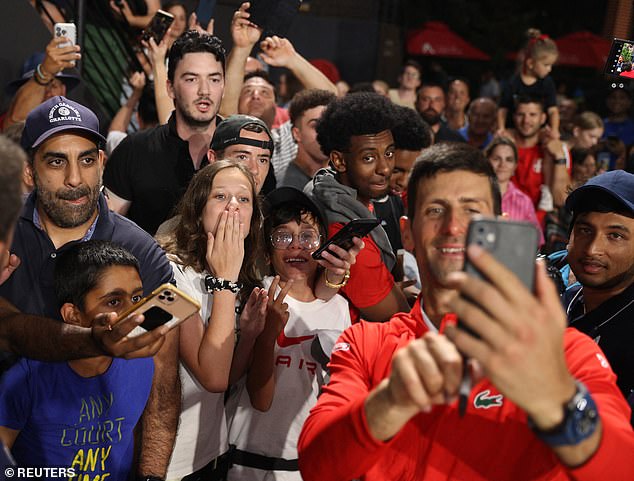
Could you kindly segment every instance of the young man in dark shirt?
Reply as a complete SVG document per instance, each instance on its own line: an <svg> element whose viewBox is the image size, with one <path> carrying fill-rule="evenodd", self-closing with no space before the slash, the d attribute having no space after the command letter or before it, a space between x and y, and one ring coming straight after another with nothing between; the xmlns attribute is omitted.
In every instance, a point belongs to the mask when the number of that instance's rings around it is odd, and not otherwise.
<svg viewBox="0 0 634 481"><path fill-rule="evenodd" d="M634 175L620 170L605 173L591 179L569 196L566 205L573 215L570 239L568 246L568 262L579 284L570 288L564 295L570 325L592 337L602 349L618 378L617 383L630 405L634 407L634 330L631 325L634 318Z"/></svg>
<svg viewBox="0 0 634 481"><path fill-rule="evenodd" d="M128 136L112 153L104 173L104 182L110 207L116 212L125 215L151 235L155 233L159 225L167 219L180 199L195 172L208 163L207 154L208 148L219 119L217 115L224 90L225 50L220 39L191 29L176 40L170 50L167 87L169 95L174 101L175 110L167 124Z"/></svg>

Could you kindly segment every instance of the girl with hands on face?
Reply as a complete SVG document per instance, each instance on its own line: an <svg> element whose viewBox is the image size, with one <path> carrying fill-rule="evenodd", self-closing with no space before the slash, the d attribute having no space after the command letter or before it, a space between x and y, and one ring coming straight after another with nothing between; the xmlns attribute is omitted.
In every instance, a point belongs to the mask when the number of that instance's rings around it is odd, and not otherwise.
<svg viewBox="0 0 634 481"><path fill-rule="evenodd" d="M337 288L329 287L326 299L319 297L316 286L321 285L324 268L328 269L328 280L332 283L341 282L363 244L359 239L349 251L338 248L332 250L339 256L327 255L323 261L313 260L312 254L326 239L326 224L318 208L302 191L289 187L284 187L270 192L265 201L264 237L271 275L263 279L263 285L268 288L268 302L265 325L257 338L245 379L238 384L229 401L229 412L236 410L230 421L229 436L231 443L237 447L228 479L259 480L267 479L283 466L285 479L301 479L298 469L296 445L301 428L310 408L314 405L327 373L325 366L338 336L351 324L348 305L344 298L336 294ZM271 459L262 465L262 455Z"/></svg>
<svg viewBox="0 0 634 481"><path fill-rule="evenodd" d="M243 369L247 362L239 357L249 355L256 335L264 324L267 301L266 291L259 288L254 253L259 252L261 216L257 200L253 177L244 167L231 161L222 160L205 167L194 176L178 208L181 220L164 245L173 266L177 286L202 304L200 312L180 326L180 370L183 398L178 434L167 475L167 479L180 479L187 475L201 476L205 479L222 479L228 466L228 445L223 393L227 388L232 370ZM246 333L253 337L241 336L236 348L236 321L240 306L244 306L239 317L239 325L247 324Z"/></svg>

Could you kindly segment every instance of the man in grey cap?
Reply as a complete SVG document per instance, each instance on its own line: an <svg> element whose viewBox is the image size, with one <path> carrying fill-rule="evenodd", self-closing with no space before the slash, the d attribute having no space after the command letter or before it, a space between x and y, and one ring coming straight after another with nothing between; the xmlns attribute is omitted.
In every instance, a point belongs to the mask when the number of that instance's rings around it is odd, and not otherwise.
<svg viewBox="0 0 634 481"><path fill-rule="evenodd" d="M220 123L216 129L210 145L209 156L211 162L222 159L227 159L244 162L249 171L253 174L256 184L256 190L258 194L264 189L264 195L275 188L275 180L272 174L270 161L274 151L274 145L270 131L265 123L258 118L246 115L232 115Z"/></svg>
<svg viewBox="0 0 634 481"><path fill-rule="evenodd" d="M99 132L99 122L94 113L84 106L58 95L37 106L27 117L22 137L22 145L28 154L27 173L36 187L27 200L18 220L11 249L22 262L7 281L0 286L0 294L22 312L59 319L60 315L53 287L53 274L57 256L75 244L92 239L107 240L117 243L131 252L138 259L145 296L173 277L172 271L164 253L150 236L134 224L109 210L104 196L100 192L104 161L103 145L106 141ZM174 330L166 335L166 340L154 359L155 366L154 383L142 422L142 444L139 472L143 476L164 477L174 441L180 409L180 384L178 378L178 331Z"/></svg>
<svg viewBox="0 0 634 481"><path fill-rule="evenodd" d="M564 298L570 325L592 337L602 349L617 376L617 383L630 405L634 407L634 331L632 323L634 319L634 175L621 170L616 170L599 175L571 193L566 202L566 207L573 212L570 240L568 246L568 261L578 283L566 291Z"/></svg>

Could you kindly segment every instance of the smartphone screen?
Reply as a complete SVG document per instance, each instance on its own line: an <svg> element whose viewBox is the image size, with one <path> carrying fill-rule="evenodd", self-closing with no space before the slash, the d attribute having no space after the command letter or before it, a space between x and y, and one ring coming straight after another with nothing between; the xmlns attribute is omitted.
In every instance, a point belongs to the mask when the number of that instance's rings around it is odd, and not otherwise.
<svg viewBox="0 0 634 481"><path fill-rule="evenodd" d="M616 37L613 41L610 52L608 56L604 70L605 75L613 79L634 77L633 59L634 55L634 41L630 40L616 39Z"/></svg>

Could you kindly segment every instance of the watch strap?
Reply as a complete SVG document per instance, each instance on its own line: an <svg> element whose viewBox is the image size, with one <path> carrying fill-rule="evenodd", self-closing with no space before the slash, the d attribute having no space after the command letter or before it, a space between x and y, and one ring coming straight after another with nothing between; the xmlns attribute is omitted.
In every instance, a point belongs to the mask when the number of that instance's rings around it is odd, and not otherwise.
<svg viewBox="0 0 634 481"><path fill-rule="evenodd" d="M572 398L563 406L564 414L564 419L559 425L552 429L545 431L541 430L529 419L529 425L537 437L552 447L567 445L575 445L590 437L595 432L598 422L599 417L597 407L591 395L584 384L576 380L576 391Z"/></svg>

